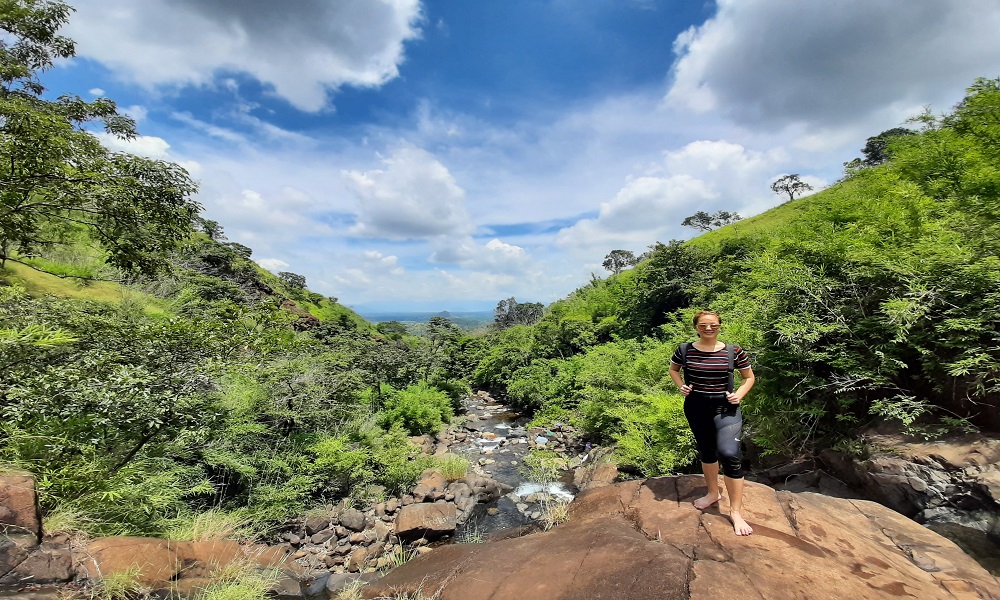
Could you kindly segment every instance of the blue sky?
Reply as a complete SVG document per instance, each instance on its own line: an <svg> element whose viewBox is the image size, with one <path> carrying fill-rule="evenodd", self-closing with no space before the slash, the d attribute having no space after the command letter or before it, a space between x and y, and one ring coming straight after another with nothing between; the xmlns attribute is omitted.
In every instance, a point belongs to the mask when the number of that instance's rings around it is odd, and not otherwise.
<svg viewBox="0 0 1000 600"><path fill-rule="evenodd" d="M720 0L714 3L691 0L299 0L278 3L271 0L70 0L77 10L64 32L77 42L77 57L45 74L49 92L110 97L138 121L141 137L129 143L106 138L109 147L181 163L200 183L199 200L232 240L250 246L261 266L305 275L310 288L362 310L471 310L494 307L500 299L550 303L587 282L613 248L642 252L652 243L694 235L679 222L697 210L758 214L781 201L767 186L783 174L798 173L818 190L841 177L843 163L859 155L867 137L896 126L928 107L936 114L950 109L976 77L1000 77L1000 5L990 0Z"/></svg>

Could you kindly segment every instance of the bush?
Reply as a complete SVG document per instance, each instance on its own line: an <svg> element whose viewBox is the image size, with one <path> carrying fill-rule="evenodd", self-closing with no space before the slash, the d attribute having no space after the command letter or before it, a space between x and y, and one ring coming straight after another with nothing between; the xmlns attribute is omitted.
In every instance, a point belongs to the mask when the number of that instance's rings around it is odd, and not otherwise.
<svg viewBox="0 0 1000 600"><path fill-rule="evenodd" d="M412 435L435 433L443 424L449 422L454 415L449 396L445 393L423 382L416 385L411 386L395 394L386 401L384 413L381 420L383 425L390 426L394 423L400 423Z"/></svg>
<svg viewBox="0 0 1000 600"><path fill-rule="evenodd" d="M692 462L696 456L694 440L683 412L683 397L675 394L658 393L639 396L634 404L619 404L608 411L609 415L618 420L611 433L617 444L615 456L619 464L636 467L647 476L669 475Z"/></svg>

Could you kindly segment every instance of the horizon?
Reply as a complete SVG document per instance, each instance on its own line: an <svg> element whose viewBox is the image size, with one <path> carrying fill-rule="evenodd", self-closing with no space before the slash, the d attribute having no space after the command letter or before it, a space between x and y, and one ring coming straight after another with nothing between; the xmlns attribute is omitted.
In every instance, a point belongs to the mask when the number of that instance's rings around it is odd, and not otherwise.
<svg viewBox="0 0 1000 600"><path fill-rule="evenodd" d="M785 0L535 2L474 3L354 0L338 3L309 0L293 5L152 0L70 0L76 9L62 33L76 41L77 56L42 75L50 96L109 97L138 122L139 138L126 142L98 134L110 148L177 162L200 181L204 217L220 222L229 240L249 246L261 267L305 275L309 289L369 312L448 306L490 310L507 297L549 305L598 276L608 275L600 263L612 249L641 253L655 243L696 235L680 222L695 211L732 211L749 218L783 202L768 184L793 172L819 191L843 176L843 163L859 156L867 138L901 125L926 109L942 114L958 102L977 77L996 77L1000 56L1000 4L983 0L804 3Z"/></svg>

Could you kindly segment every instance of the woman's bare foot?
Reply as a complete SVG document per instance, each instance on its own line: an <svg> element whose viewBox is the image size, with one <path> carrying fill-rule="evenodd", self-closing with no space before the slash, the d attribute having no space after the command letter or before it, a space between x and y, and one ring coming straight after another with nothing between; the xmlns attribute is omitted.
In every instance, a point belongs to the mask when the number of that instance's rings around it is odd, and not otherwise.
<svg viewBox="0 0 1000 600"><path fill-rule="evenodd" d="M721 493L719 493L714 496L710 494L697 499L692 503L696 508L700 510L704 510L716 503L722 498Z"/></svg>
<svg viewBox="0 0 1000 600"><path fill-rule="evenodd" d="M742 517L740 513L736 512L731 512L730 516L733 523L736 535L741 536L747 536L753 534L753 529Z"/></svg>

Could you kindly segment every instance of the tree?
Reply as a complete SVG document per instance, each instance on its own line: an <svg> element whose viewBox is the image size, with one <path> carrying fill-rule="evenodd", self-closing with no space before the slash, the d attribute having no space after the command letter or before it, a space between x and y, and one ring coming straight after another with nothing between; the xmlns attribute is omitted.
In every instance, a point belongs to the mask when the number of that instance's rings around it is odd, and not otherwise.
<svg viewBox="0 0 1000 600"><path fill-rule="evenodd" d="M861 161L864 166L876 166L884 163L889 160L892 154L889 145L892 138L896 137L916 135L914 131L906 128L894 128L882 132L876 136L868 138L862 152L865 158Z"/></svg>
<svg viewBox="0 0 1000 600"><path fill-rule="evenodd" d="M620 273L627 268L633 266L638 263L638 260L632 251L624 250L613 250L606 256L602 266L609 271L616 275Z"/></svg>
<svg viewBox="0 0 1000 600"><path fill-rule="evenodd" d="M118 113L114 102L103 97L88 103L77 96L64 95L55 100L46 100L38 75L53 66L55 60L75 56L73 41L57 34L72 9L61 0L4 0L0 2L0 153L0 268L9 260L20 262L28 255L81 236L95 241L107 251L107 262L126 272L151 274L168 269L166 253L189 235L200 206L190 198L197 189L187 172L176 164L108 151L88 129L94 123L120 139L133 139L136 134L134 120Z"/></svg>
<svg viewBox="0 0 1000 600"><path fill-rule="evenodd" d="M738 213L726 211L719 211L713 214L710 214L704 211L697 211L696 213L686 218L682 222L682 226L690 227L702 231L707 231L740 221L742 218Z"/></svg>
<svg viewBox="0 0 1000 600"><path fill-rule="evenodd" d="M401 340L408 332L406 326L395 320L385 322L381 322L376 325L376 330L390 340Z"/></svg>
<svg viewBox="0 0 1000 600"><path fill-rule="evenodd" d="M803 192L812 190L814 188L807 183L803 182L798 174L789 174L781 177L771 184L770 188L777 194L787 194L789 197L789 201L794 200L796 195L801 195Z"/></svg>
<svg viewBox="0 0 1000 600"><path fill-rule="evenodd" d="M278 272L278 277L291 291L296 292L303 290L306 286L306 280L305 276L290 272Z"/></svg>
<svg viewBox="0 0 1000 600"><path fill-rule="evenodd" d="M494 311L494 326L498 329L504 329L517 325L530 325L538 322L542 317L544 310L544 306L540 303L518 303L514 296L500 301Z"/></svg>

